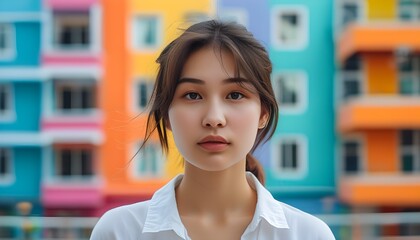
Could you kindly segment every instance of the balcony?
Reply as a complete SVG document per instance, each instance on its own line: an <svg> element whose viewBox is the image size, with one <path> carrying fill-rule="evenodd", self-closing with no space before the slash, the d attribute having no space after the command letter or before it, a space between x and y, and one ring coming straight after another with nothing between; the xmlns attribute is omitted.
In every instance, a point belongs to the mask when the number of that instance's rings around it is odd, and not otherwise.
<svg viewBox="0 0 420 240"><path fill-rule="evenodd" d="M418 1L404 0L388 1L385 3L377 2L346 0L338 0L334 2L335 8L335 30L337 42L337 59L342 62L355 53L368 51L381 52L398 51L400 47L414 51L420 51L420 4Z"/></svg>
<svg viewBox="0 0 420 240"><path fill-rule="evenodd" d="M44 23L42 54L42 62L44 66L76 65L77 66L95 66L101 64L102 60L101 27L101 15L99 7L95 6L89 7L85 9L60 8L47 11ZM90 1L72 1L70 5L76 4ZM51 1L52 2L70 2L71 1Z"/></svg>
<svg viewBox="0 0 420 240"><path fill-rule="evenodd" d="M355 23L347 28L339 38L337 48L337 57L342 62L353 54L359 52L365 52L369 51L380 52L390 52L398 51L401 47L406 48L412 51L420 51L420 24L415 25L411 24L385 23L381 24L375 23Z"/></svg>
<svg viewBox="0 0 420 240"><path fill-rule="evenodd" d="M79 142L74 144L67 142L62 144L54 143L53 147L45 147L43 154L44 158L43 167L44 172L42 182L42 200L46 207L92 207L99 206L102 201L102 189L103 183L98 175L99 149L93 145Z"/></svg>
<svg viewBox="0 0 420 240"><path fill-rule="evenodd" d="M338 189L339 189L339 197L346 203L353 205L384 205L399 206L403 207L408 206L417 206L420 201L420 174L407 175L401 174L389 175L385 174L381 175L377 174L371 174L369 175L363 175L345 176L341 177Z"/></svg>
<svg viewBox="0 0 420 240"><path fill-rule="evenodd" d="M374 96L364 96L357 96L349 100L341 105L337 117L338 129L341 133L368 129L391 129L414 128L420 128L420 96Z"/></svg>
<svg viewBox="0 0 420 240"><path fill-rule="evenodd" d="M41 123L41 127L42 131L46 138L48 142L53 143L70 143L85 142L94 144L98 144L102 143L104 137L102 131L102 124L103 120L100 114L95 114L88 116L44 116Z"/></svg>
<svg viewBox="0 0 420 240"><path fill-rule="evenodd" d="M72 185L66 184L44 184L42 187L42 201L46 208L47 207L53 208L60 207L73 207L77 208L84 207L99 207L103 203L102 190L101 186L97 184L76 184Z"/></svg>

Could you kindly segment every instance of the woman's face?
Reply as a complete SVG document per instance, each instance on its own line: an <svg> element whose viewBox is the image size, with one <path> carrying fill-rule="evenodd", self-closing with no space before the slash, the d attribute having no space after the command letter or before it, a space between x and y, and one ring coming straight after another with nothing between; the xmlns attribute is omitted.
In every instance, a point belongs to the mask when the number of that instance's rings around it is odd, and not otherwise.
<svg viewBox="0 0 420 240"><path fill-rule="evenodd" d="M241 161L245 161L246 156L253 146L259 126L264 125L269 115L262 111L260 99L255 87L250 83L251 79L235 78L235 63L233 57L229 52L224 51L216 55L213 46L208 46L200 49L190 55L185 64L169 110L169 122L168 127L172 130L176 146L186 161L186 163L206 171L220 171L228 168Z"/></svg>

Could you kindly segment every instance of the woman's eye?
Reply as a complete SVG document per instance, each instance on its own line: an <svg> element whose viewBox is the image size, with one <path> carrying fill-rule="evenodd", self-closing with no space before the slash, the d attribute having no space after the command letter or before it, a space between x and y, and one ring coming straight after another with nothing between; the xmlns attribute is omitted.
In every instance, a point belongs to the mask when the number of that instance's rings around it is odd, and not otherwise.
<svg viewBox="0 0 420 240"><path fill-rule="evenodd" d="M228 95L228 99L238 100L243 98L244 96L244 95L238 92L233 92Z"/></svg>
<svg viewBox="0 0 420 240"><path fill-rule="evenodd" d="M192 92L191 93L187 93L185 96L186 98L190 100L194 100L201 99L201 97L198 93Z"/></svg>

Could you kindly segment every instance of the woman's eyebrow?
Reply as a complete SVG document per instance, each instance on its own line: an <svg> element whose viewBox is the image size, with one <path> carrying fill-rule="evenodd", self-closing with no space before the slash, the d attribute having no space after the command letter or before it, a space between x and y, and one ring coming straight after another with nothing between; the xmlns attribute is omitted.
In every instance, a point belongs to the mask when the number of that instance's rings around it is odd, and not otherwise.
<svg viewBox="0 0 420 240"><path fill-rule="evenodd" d="M178 84L185 83L192 83L202 85L206 84L204 83L206 82L200 79L194 78L182 78L178 80ZM239 77L234 77L236 78L228 78L223 80L222 82L227 84L228 83L247 83L251 82L247 79Z"/></svg>

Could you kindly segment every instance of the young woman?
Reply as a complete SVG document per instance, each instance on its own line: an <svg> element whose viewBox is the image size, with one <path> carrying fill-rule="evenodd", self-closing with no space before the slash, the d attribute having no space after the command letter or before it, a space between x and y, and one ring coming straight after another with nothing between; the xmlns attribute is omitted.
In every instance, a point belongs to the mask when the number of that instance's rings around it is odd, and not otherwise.
<svg viewBox="0 0 420 240"><path fill-rule="evenodd" d="M312 216L283 203L276 201L264 187L264 177L262 169L251 154L262 141L270 138L275 130L278 118L278 109L270 81L271 65L267 52L244 27L234 23L225 23L213 20L195 24L167 46L156 61L160 65L151 102L151 109L149 114L147 139L153 131L157 129L163 149L168 150L167 129L172 131L176 145L184 159L185 171L155 193L151 200L117 208L109 211L99 220L92 233L91 240L170 239L184 239L203 240L210 239L225 240L242 239L333 240L334 236L326 224Z"/></svg>

